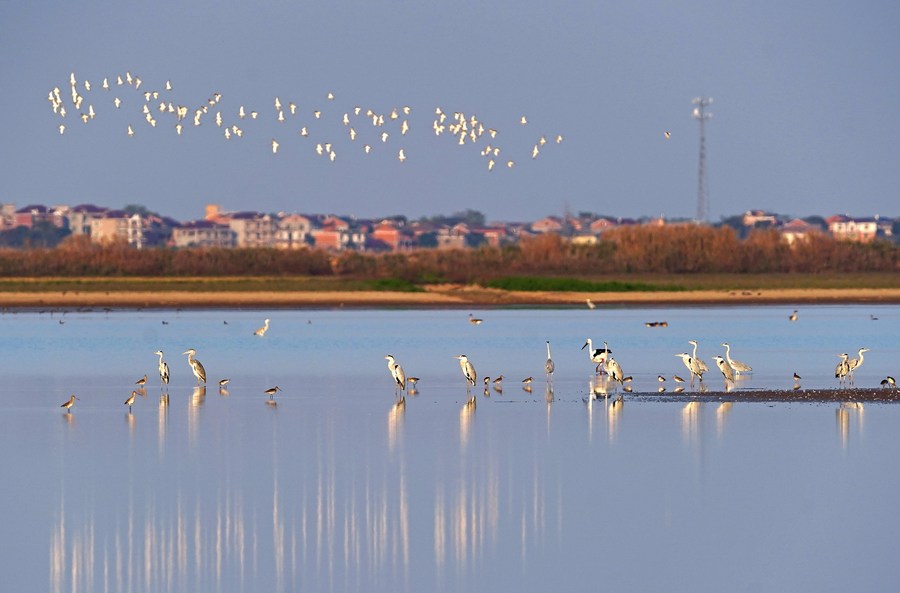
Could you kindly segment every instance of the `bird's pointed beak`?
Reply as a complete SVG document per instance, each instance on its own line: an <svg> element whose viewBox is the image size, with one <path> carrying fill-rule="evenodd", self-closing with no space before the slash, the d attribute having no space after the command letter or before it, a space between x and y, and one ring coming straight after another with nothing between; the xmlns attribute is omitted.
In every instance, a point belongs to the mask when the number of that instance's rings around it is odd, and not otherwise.
<svg viewBox="0 0 900 593"><path fill-rule="evenodd" d="M586 342L585 342L581 349L585 349L583 348L587 347L588 343Z"/></svg>

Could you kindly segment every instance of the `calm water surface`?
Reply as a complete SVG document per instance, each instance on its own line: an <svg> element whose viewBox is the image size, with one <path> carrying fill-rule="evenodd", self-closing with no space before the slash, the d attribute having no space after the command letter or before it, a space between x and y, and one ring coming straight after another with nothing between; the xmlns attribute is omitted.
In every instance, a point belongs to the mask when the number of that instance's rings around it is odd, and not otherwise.
<svg viewBox="0 0 900 593"><path fill-rule="evenodd" d="M578 591L598 588L622 591L880 591L900 589L896 552L900 407L892 405L659 401L657 375L686 374L678 357L693 337L707 360L729 340L735 357L755 367L734 391L791 387L793 371L803 376L802 387L832 387L836 354L870 347L856 385L873 386L900 368L900 306L801 306L797 323L786 320L793 307L472 310L486 322L472 326L465 311L416 310L218 311L3 314L0 352L5 380L0 405L0 457L4 478L0 498L5 518L0 569L10 591ZM593 368L581 346L587 337L608 341L636 391L621 401L591 400ZM390 353L420 381L418 392L398 405L383 355ZM503 391L466 388L454 354L467 353L481 376L505 375ZM192 346L207 369L210 387L200 392L181 352ZM156 349L164 349L172 376L165 405L156 371ZM145 372L149 383L130 414L122 403ZM551 388L542 375L548 338L557 368ZM81 399L69 415L58 407L72 392ZM269 316L273 327L263 339L251 333ZM272 406L263 391L275 385L282 388ZM645 328L644 321L667 320L668 328ZM522 390L520 379L535 376L532 392ZM707 383L720 390L721 378L710 372ZM231 378L227 393L216 387L220 378Z"/></svg>

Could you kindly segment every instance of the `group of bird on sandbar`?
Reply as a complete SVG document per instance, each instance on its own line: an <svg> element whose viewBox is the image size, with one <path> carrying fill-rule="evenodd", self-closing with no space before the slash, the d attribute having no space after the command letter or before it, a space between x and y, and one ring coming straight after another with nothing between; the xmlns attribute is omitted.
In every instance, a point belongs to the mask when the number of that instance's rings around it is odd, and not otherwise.
<svg viewBox="0 0 900 593"><path fill-rule="evenodd" d="M401 164L410 158L407 136L414 125L411 106L403 104L384 110L351 103L344 104L330 91L323 94L324 105L299 106L297 102L274 95L271 106L263 110L242 104L226 109L221 92L210 92L204 100L178 101L170 79L158 88L149 88L138 75L128 72L103 77L98 97L96 87L89 79L79 80L73 71L69 77L69 91L66 97L58 84L49 91L47 99L54 114L65 121L58 124L59 135L64 135L71 110L84 125L104 117L102 105L113 105L116 111L138 104L142 124L149 128L167 128L181 136L211 120L213 129L225 140L237 141L247 136L268 144L273 155L277 155L285 142L291 141L300 146L299 150L335 163L339 151L354 150L366 155L383 148L394 154ZM504 138L500 130L472 113L448 110L436 105L430 130L435 137L446 137L455 145L472 147L477 150L486 169L491 172L496 168L514 169L519 158L535 160L547 147L564 142L561 134L534 133L523 147L517 144L508 151L500 146ZM268 140L261 140L268 130L259 130L264 120L275 122L279 132ZM137 122L128 121L123 133L130 138L140 135ZM508 117L508 123L519 126L531 126L525 114Z"/></svg>

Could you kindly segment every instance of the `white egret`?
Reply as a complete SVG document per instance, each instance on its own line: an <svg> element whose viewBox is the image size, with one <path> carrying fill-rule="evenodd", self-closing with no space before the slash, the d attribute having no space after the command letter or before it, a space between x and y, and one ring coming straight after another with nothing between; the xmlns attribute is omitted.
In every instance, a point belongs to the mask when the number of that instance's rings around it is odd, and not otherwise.
<svg viewBox="0 0 900 593"><path fill-rule="evenodd" d="M549 340L546 341L547 355L547 360L545 364L545 371L548 376L552 376L555 369L554 363L551 357L550 344Z"/></svg>

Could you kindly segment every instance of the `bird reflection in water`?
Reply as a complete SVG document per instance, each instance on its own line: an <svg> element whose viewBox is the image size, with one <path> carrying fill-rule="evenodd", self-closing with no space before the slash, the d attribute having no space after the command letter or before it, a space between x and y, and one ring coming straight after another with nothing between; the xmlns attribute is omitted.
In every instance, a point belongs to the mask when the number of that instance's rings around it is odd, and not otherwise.
<svg viewBox="0 0 900 593"><path fill-rule="evenodd" d="M199 407L204 403L206 394L206 385L194 387L191 398L191 402L192 406Z"/></svg>
<svg viewBox="0 0 900 593"><path fill-rule="evenodd" d="M477 399L473 394L466 402L461 409L459 418L460 424L460 442L461 446L466 447L468 440L470 426L474 416L477 405Z"/></svg>
<svg viewBox="0 0 900 593"><path fill-rule="evenodd" d="M862 402L842 402L836 410L836 416L838 432L842 447L846 449L849 443L850 423L851 416L855 415L857 422L857 428L860 434L862 434L864 419L864 410Z"/></svg>
<svg viewBox="0 0 900 593"><path fill-rule="evenodd" d="M620 395L607 403L607 413L608 435L610 441L614 441L617 433L618 427L624 407L624 397Z"/></svg>
<svg viewBox="0 0 900 593"><path fill-rule="evenodd" d="M405 396L401 396L399 400L392 405L388 414L388 440L389 450L394 450L399 433L402 428L403 419L404 419L406 403Z"/></svg>
<svg viewBox="0 0 900 593"><path fill-rule="evenodd" d="M700 401L690 401L682 408L682 437L686 443L691 443L695 441L699 438L699 428L702 405Z"/></svg>
<svg viewBox="0 0 900 593"><path fill-rule="evenodd" d="M717 436L721 438L723 436L725 424L727 417L730 412L734 402L723 402L716 408L716 420Z"/></svg>
<svg viewBox="0 0 900 593"><path fill-rule="evenodd" d="M596 375L591 378L589 385L591 396L596 399L604 398L608 397L608 377L605 375Z"/></svg>

